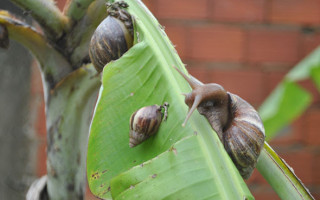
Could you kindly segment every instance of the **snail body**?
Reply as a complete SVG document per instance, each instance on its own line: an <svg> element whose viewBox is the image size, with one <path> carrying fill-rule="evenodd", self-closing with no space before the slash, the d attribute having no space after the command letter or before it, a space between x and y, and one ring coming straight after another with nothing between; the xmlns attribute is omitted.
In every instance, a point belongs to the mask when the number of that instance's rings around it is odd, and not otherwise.
<svg viewBox="0 0 320 200"><path fill-rule="evenodd" d="M257 162L258 157L264 144L265 136L263 124L260 117L255 109L247 102L238 96L229 92L225 91L223 87L217 84L212 83L208 84L204 84L191 76L189 77L177 68L175 69L180 73L193 89L191 93L185 94L185 103L189 106L189 111L183 125L184 126L196 108L200 114L205 116L218 135L226 150L242 176L245 179L249 178Z"/></svg>
<svg viewBox="0 0 320 200"><path fill-rule="evenodd" d="M164 118L165 121L167 118L167 109L169 105L170 104L166 103L165 104L161 106L157 105L148 106L141 108L133 113L130 118L130 129L129 138L130 136L129 145L130 147L134 147L140 144L151 136L155 134L158 130L163 118ZM164 109L164 114L163 111L163 107Z"/></svg>
<svg viewBox="0 0 320 200"><path fill-rule="evenodd" d="M92 62L97 71L101 72L103 68L106 64L112 60L115 60L119 58L127 51L132 47L133 43L133 25L131 15L124 10L129 6L125 3L120 1L112 4L107 4L107 10L109 15L102 21L93 34L90 42L89 51L89 55Z"/></svg>

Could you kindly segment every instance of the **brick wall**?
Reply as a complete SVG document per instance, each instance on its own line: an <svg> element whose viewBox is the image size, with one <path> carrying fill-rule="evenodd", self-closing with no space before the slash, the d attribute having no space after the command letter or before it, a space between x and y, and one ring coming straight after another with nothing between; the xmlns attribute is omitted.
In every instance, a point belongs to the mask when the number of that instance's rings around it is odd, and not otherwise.
<svg viewBox="0 0 320 200"><path fill-rule="evenodd" d="M164 27L169 37L176 46L178 53L192 75L204 82L215 82L221 84L228 90L239 95L255 106L259 106L281 80L286 73L300 60L314 49L320 42L320 0L235 0L144 0L145 3ZM282 130L279 136L271 142L272 147L292 166L298 176L308 187L315 198L320 198L320 136L317 124L320 120L320 95L311 81L307 80L298 83L314 95L313 103L306 112L289 126ZM255 172L248 182L251 190L256 199L279 199L259 173ZM44 146L39 151L39 174L45 173L45 161ZM39 120L38 129L40 137L43 137L44 127L43 112L39 112ZM58 5L62 8L64 0L60 0Z"/></svg>

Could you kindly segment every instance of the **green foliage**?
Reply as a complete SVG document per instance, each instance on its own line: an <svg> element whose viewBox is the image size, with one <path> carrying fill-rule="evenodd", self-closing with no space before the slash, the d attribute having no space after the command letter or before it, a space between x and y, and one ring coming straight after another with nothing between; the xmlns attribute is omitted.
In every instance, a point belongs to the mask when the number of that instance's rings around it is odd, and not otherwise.
<svg viewBox="0 0 320 200"><path fill-rule="evenodd" d="M320 62L318 66L317 64L317 67L312 68L311 72L311 76L313 80L317 87L318 91L320 91Z"/></svg>
<svg viewBox="0 0 320 200"><path fill-rule="evenodd" d="M287 124L295 118L303 113L310 103L311 101L311 96L309 93L294 82L286 80L284 80L273 92L261 107L259 112L263 120L264 126L266 131L267 139L268 140L274 136L283 126Z"/></svg>
<svg viewBox="0 0 320 200"><path fill-rule="evenodd" d="M139 197L139 199L168 198L199 199L213 198L220 199L234 199L253 198L231 160L225 151L216 134L206 120L197 113L193 115L185 128L181 126L187 112L187 107L180 92L186 92L190 90L185 81L175 70L172 66L184 67L173 47L156 20L149 15L137 1L127 1L130 5L129 12L134 15L137 35L135 39L135 45L117 61L109 63L103 70L102 86L92 123L88 146L87 171L88 181L92 192L99 197L120 199L124 197L128 199ZM168 120L162 123L157 134L134 148L129 148L129 118L134 111L146 105L161 104L169 102ZM179 170L180 175L175 177ZM199 190L204 192L199 194Z"/></svg>
<svg viewBox="0 0 320 200"><path fill-rule="evenodd" d="M320 59L320 47L319 47L313 51L313 52L300 62L286 75L284 79L271 94L260 107L259 112L263 120L264 124L266 130L267 140L269 140L273 137L286 125L287 125L303 113L311 103L312 95L307 91L298 85L297 82L305 79L312 78L318 87L319 89L320 75L319 69Z"/></svg>
<svg viewBox="0 0 320 200"><path fill-rule="evenodd" d="M314 199L309 192L305 187L298 177L294 174L293 169L289 166L287 164L282 158L278 156L274 150L265 142L264 148L261 153L259 160L256 167L272 187L281 199L300 199L309 200Z"/></svg>
<svg viewBox="0 0 320 200"><path fill-rule="evenodd" d="M319 66L320 62L320 47L318 47L306 57L295 66L286 76L289 80L296 81L302 80L310 78L310 72L315 66Z"/></svg>
<svg viewBox="0 0 320 200"><path fill-rule="evenodd" d="M253 198L213 130L204 118L197 113L193 115L185 128L180 127L187 111L180 93L189 91L186 82L172 69L173 64L183 70L183 65L169 40L154 17L140 1L126 0L130 5L129 10L135 17L135 46L119 60L108 64L103 72L102 85L91 128L88 151L87 172L89 184L93 193L100 197L119 199L209 199L249 199ZM88 53L87 48L92 32L106 14L104 6L105 0L72 0L64 13L60 12L52 1L38 0L27 1L12 0L26 10L30 10L32 15L42 27L44 35L22 22L16 19L6 12L0 10L0 23L6 26L10 36L29 48L39 61L45 86L47 113L47 126L49 131L48 144L48 179L47 186L51 199L72 199L82 195L84 167L83 162L85 140L88 128L88 117L94 102L96 90L99 84L91 66L81 65ZM303 112L311 102L311 95L295 82L312 77L319 90L320 86L320 48L318 48L291 71L261 107L260 112L265 124L268 139L272 138L283 126L289 123ZM282 199L311 198L303 186L286 165L270 148L266 147L263 151L257 166ZM157 134L133 149L129 148L129 118L134 111L146 105L161 104L166 101L170 103L168 122L163 122ZM77 187L72 194L69 186ZM65 49L71 52L60 52Z"/></svg>
<svg viewBox="0 0 320 200"><path fill-rule="evenodd" d="M42 79L44 91L46 108L47 146L47 175L41 179L42 187L38 187L37 184L32 184L28 193L33 200L37 196L48 196L49 199L78 199L83 197L85 182L85 167L86 147L91 116L95 103L96 97L100 84L99 77L91 64L83 65L87 63L88 51L88 45L93 31L106 14L104 5L106 0L75 0L70 1L70 7L66 8L65 12L61 12L53 0L11 0L30 14L36 22L31 24L36 24L41 26L41 31L24 22L23 19L18 19L8 12L0 9L0 25L5 26L8 31L9 38L17 41L29 49L38 61ZM5 37L0 40L8 40ZM79 10L81 13L76 14Z"/></svg>
<svg viewBox="0 0 320 200"><path fill-rule="evenodd" d="M197 113L193 115L186 128L180 126L187 110L179 93L188 91L187 83L172 69L173 65L183 68L181 61L157 21L137 1L127 1L130 5L129 12L134 15L136 32L135 45L120 59L107 65L104 69L101 88L99 98L91 128L88 149L87 171L88 181L92 192L101 198L128 199L136 198L143 199L174 199L178 198L187 199L234 199L253 198L225 151L217 136L212 130L205 119ZM260 108L260 112L264 122L268 138L274 136L280 129L302 113L311 102L311 95L295 82L311 75L318 81L319 71L309 66L317 62L318 49L314 53L296 66L286 77ZM266 145L258 162L257 168L265 177L281 198L312 198L303 185L285 163ZM134 111L144 106L155 104L161 105L165 101L170 103L169 114L169 120L161 125L158 133L133 149L129 148L129 118Z"/></svg>
<svg viewBox="0 0 320 200"><path fill-rule="evenodd" d="M221 192L223 186L218 184L220 183L214 179L219 175L215 175L207 164L208 159L204 154L197 140L198 136L194 135L178 142L167 151L141 165L136 166L114 178L111 183L112 195L113 199L130 199L134 197L138 199L213 199L221 199L226 198L231 195L224 196ZM224 190L229 193L229 188Z"/></svg>

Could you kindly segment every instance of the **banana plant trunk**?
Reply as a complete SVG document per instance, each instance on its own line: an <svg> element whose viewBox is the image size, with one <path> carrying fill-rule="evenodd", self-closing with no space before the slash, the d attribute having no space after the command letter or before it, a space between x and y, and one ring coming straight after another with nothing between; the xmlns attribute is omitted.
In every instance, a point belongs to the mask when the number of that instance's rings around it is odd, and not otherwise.
<svg viewBox="0 0 320 200"><path fill-rule="evenodd" d="M47 174L33 183L28 192L26 198L31 200L44 199L73 199L83 199L86 182L86 156L89 128L100 84L100 76L89 61L88 57L88 46L92 34L98 25L106 16L105 0L69 0L65 14L59 10L52 0L11 0L23 9L29 11L33 18L41 27L41 32L4 10L0 10L0 47L8 49L9 38L17 41L29 49L36 59L42 76L46 108L47 148Z"/></svg>
<svg viewBox="0 0 320 200"><path fill-rule="evenodd" d="M82 200L85 192L86 179L85 174L86 168L85 164L86 160L87 140L91 118L95 103L100 82L96 72L92 65L86 65L73 72L59 83L55 88L51 89L45 88L46 112L47 138L47 175L34 182L30 188L27 195L27 200L61 199L67 199Z"/></svg>
<svg viewBox="0 0 320 200"><path fill-rule="evenodd" d="M50 199L77 199L82 200L84 192L86 180L85 175L87 140L91 118L100 84L99 80L95 78L96 74L94 69L87 66L76 71L64 80L53 90L49 92L46 104L47 113L46 117L47 131L47 191Z"/></svg>

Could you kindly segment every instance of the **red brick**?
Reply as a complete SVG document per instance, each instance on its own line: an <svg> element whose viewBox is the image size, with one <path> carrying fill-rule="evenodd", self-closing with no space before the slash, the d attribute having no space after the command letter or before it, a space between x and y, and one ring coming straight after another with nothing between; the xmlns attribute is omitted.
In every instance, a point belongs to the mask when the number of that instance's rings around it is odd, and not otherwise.
<svg viewBox="0 0 320 200"><path fill-rule="evenodd" d="M309 92L311 93L312 97L312 104L315 104L320 103L320 95L319 91L316 86L314 82L310 79L305 79L307 80L298 81L298 84L308 91Z"/></svg>
<svg viewBox="0 0 320 200"><path fill-rule="evenodd" d="M275 146L284 146L302 143L304 142L304 127L305 123L304 116L302 116L298 119L296 120L292 123L285 127L270 141L270 145L274 147Z"/></svg>
<svg viewBox="0 0 320 200"><path fill-rule="evenodd" d="M36 133L40 136L41 136L45 137L46 135L46 120L45 109L45 105L44 101L42 101L38 103L38 112L36 118L37 119L36 122Z"/></svg>
<svg viewBox="0 0 320 200"><path fill-rule="evenodd" d="M155 0L142 0L146 7L154 14L155 12Z"/></svg>
<svg viewBox="0 0 320 200"><path fill-rule="evenodd" d="M270 192L264 191L260 191L256 192L252 192L253 195L255 199L260 200L280 200L280 197L275 193L277 192L271 191Z"/></svg>
<svg viewBox="0 0 320 200"><path fill-rule="evenodd" d="M319 191L315 191L313 192L312 190L311 194L313 195L314 199L320 199L320 192Z"/></svg>
<svg viewBox="0 0 320 200"><path fill-rule="evenodd" d="M319 129L320 117L320 110L319 108L317 109L313 109L306 114L306 128L304 137L307 143L307 144L312 145L319 146L320 144L320 133Z"/></svg>
<svg viewBox="0 0 320 200"><path fill-rule="evenodd" d="M254 170L252 174L248 180L245 180L245 181L251 188L256 186L263 185L267 185L268 183L260 173L257 169L254 169Z"/></svg>
<svg viewBox="0 0 320 200"><path fill-rule="evenodd" d="M86 188L85 200L97 200L101 198L99 198L94 196L91 192L88 185L87 183Z"/></svg>
<svg viewBox="0 0 320 200"><path fill-rule="evenodd" d="M271 3L270 18L271 22L279 23L302 24L319 24L320 20L320 4L319 0L283 0L279 1L273 0L275 1L271 1Z"/></svg>
<svg viewBox="0 0 320 200"><path fill-rule="evenodd" d="M262 83L263 85L262 77L262 73L258 71L238 70L214 70L210 73L212 81L210 82L214 82L220 84L227 90L239 96L245 100L252 104L256 104L261 103L262 99Z"/></svg>
<svg viewBox="0 0 320 200"><path fill-rule="evenodd" d="M63 10L64 6L65 6L66 0L55 0L56 4L61 11Z"/></svg>
<svg viewBox="0 0 320 200"><path fill-rule="evenodd" d="M250 190L255 199L260 200L271 200L269 199L276 200L280 200L280 199L276 193L272 188L270 185L265 185L258 187L256 186L255 185L253 189L250 188Z"/></svg>
<svg viewBox="0 0 320 200"><path fill-rule="evenodd" d="M43 90L41 76L38 67L35 62L34 62L31 67L31 90L31 97L30 102L31 100L30 109L31 109L30 116L34 125L34 129L37 135L41 137L45 137L46 133L46 124L45 109L45 105L43 97Z"/></svg>
<svg viewBox="0 0 320 200"><path fill-rule="evenodd" d="M198 26L192 28L190 32L189 51L190 57L194 59L202 60L219 61L240 61L243 59L244 37L244 31L238 28L225 26Z"/></svg>
<svg viewBox="0 0 320 200"><path fill-rule="evenodd" d="M301 54L301 58L305 57L306 56L312 52L316 48L320 45L320 33L313 33L309 34L303 34L302 37L302 43Z"/></svg>
<svg viewBox="0 0 320 200"><path fill-rule="evenodd" d="M187 69L189 73L197 79L204 83L208 83L210 82L210 78L208 73L208 69L200 65L196 66L188 67L191 65L187 65Z"/></svg>
<svg viewBox="0 0 320 200"><path fill-rule="evenodd" d="M299 31L272 30L260 29L258 30L250 30L248 34L248 52L247 56L248 56L247 60L250 62L269 62L290 63L294 63L298 61L299 57L298 51L299 45Z"/></svg>
<svg viewBox="0 0 320 200"><path fill-rule="evenodd" d="M177 19L204 19L208 16L207 1L208 0L173 0L175 1L169 0L157 0L155 5L156 7L156 16L159 18L163 18L168 19L172 18Z"/></svg>
<svg viewBox="0 0 320 200"><path fill-rule="evenodd" d="M264 7L265 1L263 0L227 0L229 1L223 0L214 0L211 4L211 10L212 16L211 14L212 19L216 21L229 22L259 22L263 21L264 15Z"/></svg>
<svg viewBox="0 0 320 200"><path fill-rule="evenodd" d="M166 25L164 22L165 31L175 47L180 57L183 58L186 56L187 41L186 28L182 26L178 25Z"/></svg>
<svg viewBox="0 0 320 200"><path fill-rule="evenodd" d="M37 62L36 63L35 59L31 65L31 85L30 83L31 91L31 95L42 95L43 93L43 89L41 76Z"/></svg>
<svg viewBox="0 0 320 200"><path fill-rule="evenodd" d="M286 71L282 71L278 70L279 71L275 71L265 72L264 75L264 99L268 97L277 86L283 79L287 72Z"/></svg>
<svg viewBox="0 0 320 200"><path fill-rule="evenodd" d="M37 172L36 172L38 177L39 177L46 174L47 173L46 164L47 155L46 148L46 140L40 140L40 144L38 145L37 162Z"/></svg>
<svg viewBox="0 0 320 200"><path fill-rule="evenodd" d="M299 179L305 184L311 184L313 180L313 176L314 176L312 169L313 169L313 156L309 151L305 150L299 150L299 151L280 153L280 155L285 161L294 171L294 172Z"/></svg>
<svg viewBox="0 0 320 200"><path fill-rule="evenodd" d="M314 185L316 185L320 186L320 169L319 171L320 167L320 153L318 149L318 153L315 155L314 160L313 169L314 177L313 181ZM320 189L318 192L319 198L320 196Z"/></svg>

